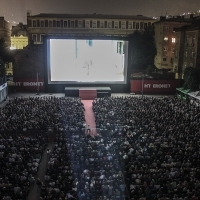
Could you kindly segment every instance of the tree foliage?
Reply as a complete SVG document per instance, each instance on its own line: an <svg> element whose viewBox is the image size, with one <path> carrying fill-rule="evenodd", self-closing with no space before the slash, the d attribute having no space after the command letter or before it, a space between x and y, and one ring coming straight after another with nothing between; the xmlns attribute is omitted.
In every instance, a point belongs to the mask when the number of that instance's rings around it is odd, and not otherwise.
<svg viewBox="0 0 200 200"><path fill-rule="evenodd" d="M0 40L0 74L1 78L3 76L5 76L5 63L7 62L11 62L13 60L13 56L11 52L8 47L7 47L4 39L2 37Z"/></svg>
<svg viewBox="0 0 200 200"><path fill-rule="evenodd" d="M200 81L200 70L197 68L191 67L187 67L186 69L185 67L184 74L184 86L183 84L184 89L197 90L199 89Z"/></svg>
<svg viewBox="0 0 200 200"><path fill-rule="evenodd" d="M139 31L135 31L130 37L130 42L131 48L130 46L131 58L131 65L132 71L135 69L143 71L147 69L147 68L152 69L152 67L155 68L154 62L154 58L155 58L157 52L154 37L154 32L152 29L148 29L142 32Z"/></svg>

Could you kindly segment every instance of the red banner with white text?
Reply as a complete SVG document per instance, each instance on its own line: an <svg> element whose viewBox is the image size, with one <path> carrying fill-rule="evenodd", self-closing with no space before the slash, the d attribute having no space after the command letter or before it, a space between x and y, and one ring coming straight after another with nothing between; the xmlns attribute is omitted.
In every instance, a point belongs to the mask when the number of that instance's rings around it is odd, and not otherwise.
<svg viewBox="0 0 200 200"><path fill-rule="evenodd" d="M175 94L176 92L176 88L182 87L181 86L181 80L131 80L130 89L130 91L131 93L142 94L142 90L143 90L143 94Z"/></svg>

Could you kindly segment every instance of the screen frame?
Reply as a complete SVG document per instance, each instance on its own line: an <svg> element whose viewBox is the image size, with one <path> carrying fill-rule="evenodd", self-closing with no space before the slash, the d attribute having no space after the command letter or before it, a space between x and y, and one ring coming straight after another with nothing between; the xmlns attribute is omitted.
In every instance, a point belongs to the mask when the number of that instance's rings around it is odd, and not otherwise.
<svg viewBox="0 0 200 200"><path fill-rule="evenodd" d="M44 43L45 45L44 50L46 54L45 58L47 78L47 83L51 85L51 84L55 84L55 85L59 84L63 85L62 84L68 85L71 84L76 85L80 85L84 84L88 85L101 84L99 85L116 84L127 84L127 75L129 59L128 54L129 56L129 37L117 36L79 36L75 35L71 36L51 35L48 35L44 37ZM121 40L127 42L125 50L125 54L124 73L124 80L122 81L79 81L51 81L50 62L50 55L49 44L50 39L68 39L87 40Z"/></svg>

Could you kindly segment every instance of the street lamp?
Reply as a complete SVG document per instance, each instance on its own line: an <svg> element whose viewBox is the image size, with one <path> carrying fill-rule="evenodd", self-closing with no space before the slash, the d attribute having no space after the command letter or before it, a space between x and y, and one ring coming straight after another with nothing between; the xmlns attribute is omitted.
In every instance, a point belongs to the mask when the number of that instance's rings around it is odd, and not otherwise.
<svg viewBox="0 0 200 200"><path fill-rule="evenodd" d="M38 72L36 72L37 78L37 91L36 95L40 95L39 92L39 77L40 73Z"/></svg>
<svg viewBox="0 0 200 200"><path fill-rule="evenodd" d="M144 73L142 71L142 92L141 90L142 94L142 98L143 97L144 91Z"/></svg>

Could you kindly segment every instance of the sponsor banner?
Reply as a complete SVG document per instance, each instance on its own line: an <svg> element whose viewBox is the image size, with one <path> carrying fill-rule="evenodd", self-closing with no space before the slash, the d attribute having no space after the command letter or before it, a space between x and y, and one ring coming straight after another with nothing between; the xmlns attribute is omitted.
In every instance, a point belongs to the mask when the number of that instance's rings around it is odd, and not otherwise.
<svg viewBox="0 0 200 200"><path fill-rule="evenodd" d="M143 89L143 93L146 94L175 94L176 92L176 88L179 88L181 83L180 80L142 80L131 80L131 84L130 92L132 93L141 94Z"/></svg>
<svg viewBox="0 0 200 200"><path fill-rule="evenodd" d="M32 91L35 90L35 92L38 88L41 92L42 91L44 90L44 80L42 79L37 79L39 80L35 79L14 79L14 83L16 90Z"/></svg>

